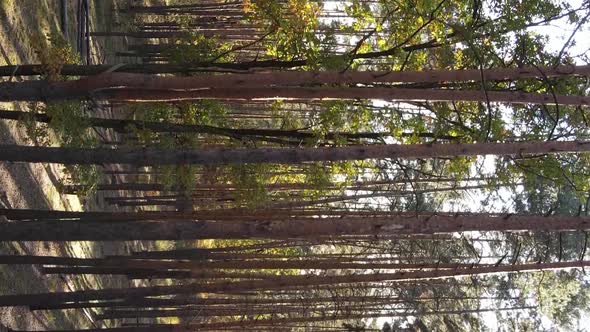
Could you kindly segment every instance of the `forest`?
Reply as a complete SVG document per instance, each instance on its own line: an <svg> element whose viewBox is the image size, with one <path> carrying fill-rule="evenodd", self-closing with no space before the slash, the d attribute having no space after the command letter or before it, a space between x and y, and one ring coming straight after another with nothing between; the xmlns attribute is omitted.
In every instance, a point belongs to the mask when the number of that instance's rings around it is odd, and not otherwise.
<svg viewBox="0 0 590 332"><path fill-rule="evenodd" d="M0 331L125 332L259 331L320 332L590 331L590 252L590 1L569 0L1 0L0 13Z"/></svg>

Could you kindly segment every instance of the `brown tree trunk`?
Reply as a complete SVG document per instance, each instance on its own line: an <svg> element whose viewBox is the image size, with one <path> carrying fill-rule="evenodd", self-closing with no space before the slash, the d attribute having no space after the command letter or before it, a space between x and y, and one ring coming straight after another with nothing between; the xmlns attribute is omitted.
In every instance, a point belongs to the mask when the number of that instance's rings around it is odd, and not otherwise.
<svg viewBox="0 0 590 332"><path fill-rule="evenodd" d="M360 263L341 262L337 259L316 261L291 259L284 261L271 260L241 261L176 262L159 261L145 262L145 268L139 269L124 267L125 263L120 267L49 267L43 268L44 273L51 274L109 274L128 275L135 279L142 278L202 279L211 278L244 278L255 279L270 278L274 275L246 273L239 273L229 274L222 272L208 271L212 269L235 269L239 270L264 269L306 269L321 270L344 269L371 270L383 269L404 270L411 270L456 269L492 266L494 264L454 263ZM192 269L185 271L177 269ZM171 271L163 269L176 269Z"/></svg>
<svg viewBox="0 0 590 332"><path fill-rule="evenodd" d="M485 214L449 215L424 214L415 216L394 216L383 218L295 218L288 220L247 220L239 222L227 221L88 221L81 222L71 221L42 221L8 222L0 223L0 241L83 241L170 240L212 239L269 239L314 238L325 236L352 235L420 234L447 233L469 231L551 231L582 230L590 228L590 217L583 216L575 217L506 215L500 216L490 216Z"/></svg>
<svg viewBox="0 0 590 332"><path fill-rule="evenodd" d="M74 82L83 83L89 87L95 89L124 86L128 88L160 90L165 89L187 90L205 88L254 88L252 87L323 85L334 84L361 84L365 85L391 83L429 83L452 82L481 81L483 73L483 81L497 81L548 77L571 76L590 76L590 65L585 66L578 66L507 68L499 68L484 70L456 70L408 71L371 72L367 71L287 71L267 73L211 75L202 74L190 77L167 77L113 72L83 79Z"/></svg>
<svg viewBox="0 0 590 332"><path fill-rule="evenodd" d="M460 144L404 144L376 145L321 148L269 148L247 149L174 150L121 148L116 150L99 148L95 149L0 145L0 160L11 161L60 163L65 164L130 164L139 166L184 164L209 165L259 163L294 164L317 161L333 161L396 158L427 158L490 155L517 155L584 152L590 151L590 143L579 141L550 141L542 142L486 143Z"/></svg>
<svg viewBox="0 0 590 332"><path fill-rule="evenodd" d="M202 307L223 305L229 307L237 305L256 305L295 304L309 306L320 303L368 303L389 304L409 302L426 302L435 300L442 301L483 300L499 300L502 298L496 297L436 297L402 298L393 296L389 297L367 296L347 296L325 297L301 297L296 294L295 297L273 298L201 298L197 297L164 299L160 298L136 298L120 301L84 302L63 303L52 305L46 305L41 303L30 307L33 310L65 309L86 308L144 308L148 307L157 308L171 308L187 306L197 306ZM516 297L514 299L520 299Z"/></svg>
<svg viewBox="0 0 590 332"><path fill-rule="evenodd" d="M315 138L319 138L315 133L293 130L255 129L230 128L201 125L192 125L172 123L147 121L85 117L86 118L80 118L91 126L113 129L118 132L123 133L131 132L133 128L148 129L155 132L186 133L196 133L217 135L229 137L239 138L247 136L252 138L261 137L284 137L299 140ZM326 139L333 139L337 138L350 139L377 139L392 135L388 132L364 132L358 133L336 132L330 132L321 136ZM47 123L51 122L51 116L46 114L14 111L8 111L0 110L0 119L22 120L31 117L38 122ZM406 137L413 136L444 139L456 139L456 136L437 135L430 133L413 133L407 132L401 134ZM301 141L296 141L297 145L300 145Z"/></svg>
<svg viewBox="0 0 590 332"><path fill-rule="evenodd" d="M267 100L286 99L309 100L337 99L341 100L372 99L391 101L427 101L432 102L455 101L480 102L496 102L514 104L551 104L583 106L590 104L590 97L584 96L562 95L505 91L460 90L440 89L383 88L379 87L369 88L297 87L221 88L180 91L169 90L123 89L97 90L96 94L80 89L76 91L69 91L60 87L53 90L55 94L47 95L40 94L39 90L52 88L36 87L32 84L19 87L15 84L1 83L6 85L6 100L0 94L0 101L35 101L72 100L84 98L92 98L105 100L131 102L151 102L186 101L204 99L237 100L263 99Z"/></svg>
<svg viewBox="0 0 590 332"><path fill-rule="evenodd" d="M582 96L570 96L498 91L471 91L440 89L356 88L300 87L300 85L319 84L363 84L396 82L403 78L407 81L436 80L461 76L461 71L451 72L438 72L438 77L432 78L433 73L417 72L406 76L406 72L396 72L384 73L380 76L372 72L301 72L287 71L270 74L216 75L204 75L189 77L163 77L147 75L118 73L108 73L73 81L59 82L37 81L11 82L0 83L0 101L40 101L78 99L91 97L97 99L148 101L183 100L202 98L225 99L284 98L319 99L325 98L445 101L457 100L466 101L546 104L583 105L590 104L590 98ZM509 74L503 72L496 77L504 77ZM527 75L541 75L537 70L534 74ZM466 78L474 74L465 73ZM479 71L475 71L481 77Z"/></svg>

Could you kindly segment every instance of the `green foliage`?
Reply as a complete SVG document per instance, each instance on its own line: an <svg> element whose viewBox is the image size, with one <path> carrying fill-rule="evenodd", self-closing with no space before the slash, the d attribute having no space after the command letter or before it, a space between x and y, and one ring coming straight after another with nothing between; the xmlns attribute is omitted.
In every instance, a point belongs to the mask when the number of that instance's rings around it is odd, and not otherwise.
<svg viewBox="0 0 590 332"><path fill-rule="evenodd" d="M136 119L151 122L165 122L190 125L225 125L226 108L218 102L211 100L202 100L197 102L174 105L164 103L132 104L128 107ZM155 146L168 149L188 149L197 148L201 146L204 135L198 132L183 132L179 133L157 132L144 128L133 127L129 129L137 139L137 144L144 146ZM200 167L192 165L171 165L169 166L161 166L157 168L162 174L160 181L169 189L175 188L189 195L192 191L197 180L196 174Z"/></svg>
<svg viewBox="0 0 590 332"><path fill-rule="evenodd" d="M255 208L262 207L268 203L270 197L264 185L269 181L268 173L272 168L272 166L264 164L246 164L248 165L230 166L229 169L229 180L239 189L235 195L235 198L239 205L243 205L250 208Z"/></svg>
<svg viewBox="0 0 590 332"><path fill-rule="evenodd" d="M322 68L326 70L342 71L349 68L351 61L350 57L345 55L331 55L327 52L323 51L320 55L318 62L322 64Z"/></svg>
<svg viewBox="0 0 590 332"><path fill-rule="evenodd" d="M52 117L49 126L58 136L59 141L61 146L71 147L90 148L98 146L98 139L93 135L82 104L78 102L67 102L56 104L48 104L45 108L45 113ZM100 172L98 167L93 165L69 165L64 168L65 172L69 178L69 182L78 184L85 188L80 192L84 195L90 195L95 189L100 179Z"/></svg>
<svg viewBox="0 0 590 332"><path fill-rule="evenodd" d="M64 102L55 104L47 104L44 110L45 114L51 117L50 127L59 135L60 143L66 146L77 147L92 147L97 146L98 141L89 128L90 126L83 104L76 102Z"/></svg>
<svg viewBox="0 0 590 332"><path fill-rule="evenodd" d="M62 67L66 64L80 64L81 60L78 53L74 50L67 40L59 33L55 33L46 38L39 36L35 36L31 38L32 42L32 46L43 67L43 70L40 74L51 80L60 80L61 78L60 74Z"/></svg>
<svg viewBox="0 0 590 332"><path fill-rule="evenodd" d="M278 247L274 247L257 249L254 252L258 254L275 255L280 255L293 256L293 260L305 254L300 247ZM268 242L263 240L241 239L223 240L219 239L213 241L213 243L208 247L215 248L251 246L266 244L264 243ZM299 275L302 271L295 269L285 269L263 270L252 270L246 269L234 270L228 269L223 272L264 273L272 275Z"/></svg>
<svg viewBox="0 0 590 332"><path fill-rule="evenodd" d="M67 182L76 184L81 186L81 188L78 192L78 194L84 196L88 196L94 193L99 182L101 177L101 173L98 167L91 165L69 165L64 168L64 172L67 176Z"/></svg>
<svg viewBox="0 0 590 332"><path fill-rule="evenodd" d="M92 148L98 146L98 140L92 131L85 112L83 103L77 102L64 102L60 103L51 103L44 106L36 104L31 105L31 113L38 113L42 111L52 118L48 124L40 124L35 121L32 116L27 116L19 123L23 125L30 139L37 144L45 146L51 145L55 140L60 146L82 148ZM93 165L68 165L64 167L64 173L67 177L63 181L81 185L83 189L79 191L83 195L89 195L93 193L99 181L101 175L98 167Z"/></svg>
<svg viewBox="0 0 590 332"><path fill-rule="evenodd" d="M199 101L186 105L185 112L183 112L183 123L190 124L195 124L217 126L227 126L229 121L232 121L227 117L228 109L221 103L214 100L199 100Z"/></svg>
<svg viewBox="0 0 590 332"><path fill-rule="evenodd" d="M307 166L305 176L305 183L310 185L315 189L309 190L309 196L313 198L318 198L326 193L326 187L330 186L333 182L333 178L331 172L331 168L319 163L314 163Z"/></svg>
<svg viewBox="0 0 590 332"><path fill-rule="evenodd" d="M370 124L372 117L369 108L358 105L352 106L349 102L343 101L324 101L321 105L322 111L313 115L312 122L316 124L312 129L318 141L328 141L325 136L329 133L345 132L356 133L371 128ZM336 135L336 137L332 138L333 145L346 145L349 143L344 137Z"/></svg>
<svg viewBox="0 0 590 332"><path fill-rule="evenodd" d="M547 0L476 1L349 1L346 5L347 20L329 19L327 24L319 17L322 2L304 0L254 0L243 3L248 21L263 28L266 35L254 43L267 51L261 58L283 61L306 59L308 64L304 69L343 70L408 70L511 67L533 65L550 65L568 60L567 56L559 59L546 50L547 38L524 29L536 20L555 16L568 6ZM470 102L436 103L383 103L372 101L324 101L301 107L289 101L277 101L261 111L265 120L246 120L231 115L231 108L216 101L202 100L198 102L133 106L135 118L150 121L238 128L261 128L305 131L313 134L312 138L293 143L311 146L342 146L367 142L330 134L337 132L389 131L393 135L380 142L410 144L438 143L509 142L519 138L523 140L561 139L588 133L585 112L571 107L527 106L509 107ZM360 178L380 179L451 178L450 187L475 174L482 177L488 172L475 157L437 159L315 163L293 166L263 164L213 167L206 169L216 175L199 178L195 175L202 168L185 165L159 167L164 184L188 194L198 181L232 185L237 187L233 199L216 205L262 209L269 206L320 198L327 194L342 193L345 184L355 182ZM491 170L497 178L489 183L488 190L499 184L525 183L520 189L508 188L506 192L517 196L515 205L500 207L539 214L575 215L586 200L590 184L587 179L590 156L548 156L497 158ZM538 274L520 278L517 285L527 294L535 294L543 314L565 325L587 305L586 285L572 275ZM139 145L175 149L207 148L221 145L233 148L275 146L256 137L221 137L196 133L158 133L142 128L132 128ZM580 253L581 234L550 234L530 236L518 234L518 240L508 244L491 242L488 249L500 255L515 251L515 243L526 248L527 258L571 259ZM501 90L584 95L587 89L582 79L531 80L515 82L442 82L430 85L408 84L411 88L434 88L496 91ZM434 327L441 331L483 330L481 318L474 315L418 315L433 310L469 310L480 303L455 301L431 303L417 301L407 304L415 307L418 318L412 328ZM176 43L166 54L173 62L186 64L213 61L229 62L236 60L230 53L241 46L196 34ZM391 253L407 254L409 260L431 257L445 263L458 256L477 256L477 248L465 238L443 242L407 241L402 239L387 242ZM392 199L391 209L395 211L436 211L453 209L455 201L466 201L461 194L421 194ZM441 289L421 284L412 289L395 289L395 294L409 298L483 295L480 287L460 287L458 280L449 280ZM71 124L65 115L77 111L62 104L57 110L46 110L55 114L55 130L63 133L63 144L92 144L76 138L84 137L85 123ZM268 188L274 183L310 185L310 190L275 191ZM300 248L274 248L259 251L265 253L303 255ZM418 190L432 188L438 185L413 183L399 186L400 190ZM250 245L260 241L215 241L216 246ZM539 327L532 313L530 322L517 321L516 327ZM377 51L386 51L377 59L355 59L356 53L368 58ZM342 325L349 330L360 330L362 326ZM295 275L301 271L270 271ZM581 19L574 14L568 19L575 21ZM57 51L46 58L59 57ZM482 280L473 278L474 285Z"/></svg>
<svg viewBox="0 0 590 332"><path fill-rule="evenodd" d="M473 165L476 159L475 157L457 157L449 161L447 166L448 168L449 176L459 179L466 177L467 174L469 174L471 166Z"/></svg>
<svg viewBox="0 0 590 332"><path fill-rule="evenodd" d="M541 312L564 328L571 329L574 327L573 322L580 318L581 310L587 309L590 300L590 296L586 285L580 281L576 272L546 272L542 273L526 274L519 275L516 281L517 285L522 289L525 296L534 295L540 308Z"/></svg>
<svg viewBox="0 0 590 332"><path fill-rule="evenodd" d="M193 33L191 36L178 41L174 46L166 49L164 55L170 57L171 62L182 64L203 63L213 61L231 61L232 59L230 52L232 48L232 44L222 42L216 38L206 37L201 34Z"/></svg>
<svg viewBox="0 0 590 332"><path fill-rule="evenodd" d="M318 67L320 41L314 30L318 27L318 15L321 8L319 4L308 0L289 0L286 4L270 0L264 0L262 1L247 1L245 5L245 11L250 21L257 23L263 24L271 34L272 32L273 42L266 43L267 53L270 57L282 60L288 60L300 58L307 59L311 68Z"/></svg>
<svg viewBox="0 0 590 332"><path fill-rule="evenodd" d="M285 130L295 130L300 128L304 125L301 117L287 109L286 110L286 105L282 100L278 100L273 102L270 108L271 115L273 119L272 126Z"/></svg>

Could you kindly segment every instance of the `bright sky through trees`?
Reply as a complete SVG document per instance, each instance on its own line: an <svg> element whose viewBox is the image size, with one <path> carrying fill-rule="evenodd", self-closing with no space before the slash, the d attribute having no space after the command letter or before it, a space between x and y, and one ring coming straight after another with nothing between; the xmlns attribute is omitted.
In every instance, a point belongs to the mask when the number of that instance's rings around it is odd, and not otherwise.
<svg viewBox="0 0 590 332"><path fill-rule="evenodd" d="M6 102L0 118L19 131L14 139L0 142L0 167L13 168L13 163L54 164L61 172L54 191L90 202L83 211L20 205L1 207L0 239L9 242L89 242L98 247L91 257L70 257L57 251L41 255L0 254L0 266L39 265L45 274L119 276L127 283L115 287L98 282L70 292L64 287L0 294L0 306L23 306L31 310L93 311L98 322L143 324L129 331L164 332L181 330L302 331L367 332L366 322L393 321L394 330L457 332L539 330L556 327L575 329L573 322L590 306L590 282L582 269L590 266L590 129L587 52L589 3L542 0L354 0L346 1L280 0L217 1L217 0L134 1L108 12L122 15L120 24L100 25L78 35L77 51L98 44L109 48L104 62L80 61L69 40L55 36L34 49L38 57L0 68L0 100ZM8 202L22 202L15 188ZM116 250L102 250L101 242L110 242Z"/></svg>

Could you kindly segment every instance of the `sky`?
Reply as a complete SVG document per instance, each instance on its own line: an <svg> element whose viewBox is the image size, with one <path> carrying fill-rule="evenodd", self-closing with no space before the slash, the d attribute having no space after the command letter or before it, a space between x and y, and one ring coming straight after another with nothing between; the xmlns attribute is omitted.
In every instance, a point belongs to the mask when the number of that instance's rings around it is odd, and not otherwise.
<svg viewBox="0 0 590 332"><path fill-rule="evenodd" d="M564 18L549 25L537 27L532 29L540 34L550 36L547 46L550 49L558 53L575 30L575 26L568 24L566 19ZM572 46L570 52L572 56L583 54L590 56L590 24L587 23L576 32L572 41ZM585 0L568 0L561 2L566 2L570 4L572 8L577 8L581 7ZM586 13L582 13L584 16Z"/></svg>
<svg viewBox="0 0 590 332"><path fill-rule="evenodd" d="M549 37L547 45L548 49L555 52L559 52L563 48L566 43L569 43L569 54L575 57L576 64L585 64L582 59L575 56L582 55L590 56L590 24L587 23L578 28L574 25L568 24L567 19L563 18L548 25L531 28L532 31ZM494 312L480 314L489 329L497 330L497 322L495 313ZM472 202L470 208L475 211L479 209L477 205L480 200L483 196L473 191L470 201ZM581 328L590 331L590 319L589 315L584 315L578 323ZM576 8L581 7L584 2L589 0L571 0L561 1L557 0L554 2L561 3L568 2L572 8ZM342 6L342 1L327 1L324 6L325 9L332 10L338 5ZM543 327L550 328L560 331L547 319L543 319ZM490 172L493 168L493 158L486 158L487 167L485 168ZM392 319L381 318L377 320L379 327L385 322ZM383 105L388 103L381 101L374 101L378 105ZM579 14L583 17L588 12L583 12ZM572 39L571 37L574 31L576 31Z"/></svg>
<svg viewBox="0 0 590 332"><path fill-rule="evenodd" d="M567 23L567 19L561 19L549 25L532 28L532 30L540 34L549 36L547 48L555 52L559 52L563 47L575 30L574 36L570 42L570 49L569 53L573 56L582 55L590 56L590 24L586 23L576 31L576 26ZM490 329L497 329L497 322L494 313L483 313L482 317ZM587 311L577 323L582 331L590 331L590 316ZM542 320L543 326L548 329L551 328L558 331L562 331L547 318L545 316ZM566 2L570 4L572 8L577 8L582 6L584 0L567 0ZM576 64L582 65L583 63L580 58L575 58ZM580 15L585 15L585 12Z"/></svg>
<svg viewBox="0 0 590 332"><path fill-rule="evenodd" d="M547 47L550 51L559 52L575 30L574 36L570 42L570 55L575 56L584 54L590 57L590 24L586 23L575 32L576 26L569 25L565 18L545 26L535 27L531 29L539 34L549 36ZM482 313L481 316L488 327L493 330L497 329L497 320L494 313ZM578 323L582 331L590 331L590 316L587 312L581 318ZM557 331L562 331L557 327L547 317L543 317L542 322L544 328L553 329ZM567 2L574 8L578 8L583 4L583 0L568 0ZM576 63L580 65L584 64L580 58L575 58ZM472 201L479 201L478 199ZM586 13L582 13L584 16Z"/></svg>

